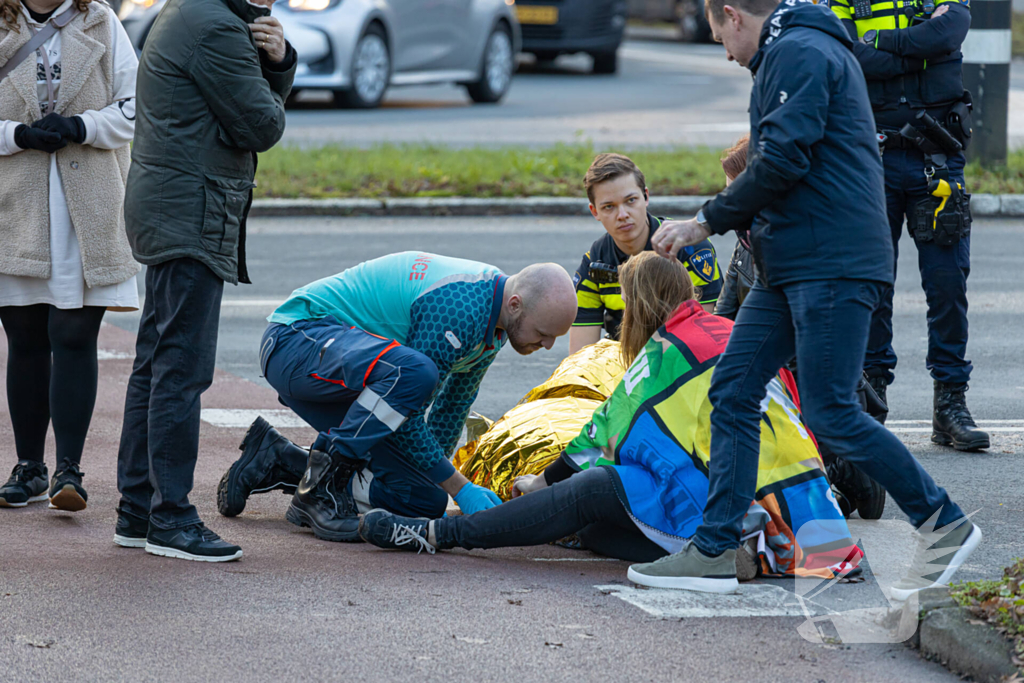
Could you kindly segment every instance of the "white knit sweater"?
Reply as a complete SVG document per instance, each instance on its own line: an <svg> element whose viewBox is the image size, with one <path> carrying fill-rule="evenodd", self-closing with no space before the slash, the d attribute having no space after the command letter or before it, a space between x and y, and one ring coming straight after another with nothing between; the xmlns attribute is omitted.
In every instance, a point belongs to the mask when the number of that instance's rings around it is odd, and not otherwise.
<svg viewBox="0 0 1024 683"><path fill-rule="evenodd" d="M49 304L64 309L97 306L123 310L133 310L139 307L136 277L115 285L86 288L79 244L69 213L55 155L51 155L49 194L51 276L48 280L0 274L0 306L17 306L37 304ZM85 144L102 149L117 149L130 143L134 135L136 74L138 63L134 48L121 23L111 16L115 103L99 111L87 111L81 114L86 130ZM56 97L61 79L61 37L59 31L44 44ZM12 155L24 151L14 142L14 131L20 123L15 121L0 121L0 156ZM36 55L39 77L37 84L43 115L47 113L48 97L43 56L37 51ZM113 12L100 2L92 2L89 11ZM71 6L73 0L66 0L53 14L59 15ZM21 7L26 19L39 30L42 26L33 21L26 9Z"/></svg>

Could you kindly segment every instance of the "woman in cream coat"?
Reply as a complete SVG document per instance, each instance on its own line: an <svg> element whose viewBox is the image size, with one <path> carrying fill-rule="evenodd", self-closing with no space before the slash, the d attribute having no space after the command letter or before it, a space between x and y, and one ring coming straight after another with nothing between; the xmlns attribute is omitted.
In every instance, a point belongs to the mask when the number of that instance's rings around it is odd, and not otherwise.
<svg viewBox="0 0 1024 683"><path fill-rule="evenodd" d="M18 460L10 479L0 490L0 507L22 507L31 502L50 500L50 507L73 511L85 509L87 497L79 465L97 393L97 339L104 310L138 310L137 271L125 233L122 207L134 124L136 53L113 11L99 0L0 0L0 67L51 20L64 27L0 81L0 261L0 318L8 341L7 392ZM43 460L45 435L52 420L56 442L56 469L51 483Z"/></svg>

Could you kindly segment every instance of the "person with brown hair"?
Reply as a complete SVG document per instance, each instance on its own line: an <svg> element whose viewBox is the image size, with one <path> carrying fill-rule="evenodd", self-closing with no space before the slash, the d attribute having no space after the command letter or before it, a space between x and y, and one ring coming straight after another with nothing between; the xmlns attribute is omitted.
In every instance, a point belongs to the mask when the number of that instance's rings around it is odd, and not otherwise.
<svg viewBox="0 0 1024 683"><path fill-rule="evenodd" d="M632 256L653 249L651 239L665 219L653 216L648 211L649 195L644 174L631 159L623 155L607 153L597 155L583 179L590 204L590 212L602 225L607 233L593 243L574 276L578 302L578 315L570 334L570 354L600 340L602 328L611 340L618 338L624 308L616 271ZM699 301L709 313L713 311L722 287L722 279L714 247L706 241L679 250L677 257L684 265L689 279L698 292Z"/></svg>
<svg viewBox="0 0 1024 683"><path fill-rule="evenodd" d="M621 330L621 357L628 368L618 386L571 443L540 475L522 475L514 480L511 502L467 516L430 519L401 516L380 509L367 512L360 523L360 537L379 547L433 552L456 547L470 549L544 544L576 533L584 548L623 560L658 559L681 547L698 524L707 489L708 379L731 331L731 322L701 310L684 267L675 259L667 260L647 251L627 260L619 274L626 307ZM765 429L773 434L764 448L763 470L777 473L780 460L801 472L766 476L764 496L798 495L805 501L793 515L772 505L751 507L751 537L764 530L768 538L782 538L799 523L815 520L841 532L844 528L839 511L828 497L827 482L820 468L806 465L817 460L788 388L782 378L772 384L772 407L766 407ZM823 571L860 555L847 534L838 533L828 537L831 547L787 546L790 559L772 569L791 574L801 565ZM745 549L738 554L740 579L752 579L757 570L753 555ZM670 415L662 401L670 392L673 397Z"/></svg>
<svg viewBox="0 0 1024 683"><path fill-rule="evenodd" d="M749 239L750 231L737 231L737 240L729 266L724 277L722 290L715 308L715 314L735 321L740 306L758 278ZM730 185L746 168L749 142L749 135L744 135L730 149L726 150L721 162L726 176L726 186Z"/></svg>
<svg viewBox="0 0 1024 683"><path fill-rule="evenodd" d="M18 460L11 477L0 489L0 507L19 508L49 499L50 507L72 512L86 508L88 498L80 465L97 393L97 338L105 310L134 310L140 307L135 275L140 269L129 248L122 211L135 118L136 53L123 27L105 3L86 0L0 0L0 204L3 208L0 243L0 316L8 341L7 392ZM56 439L56 467L51 481L44 461L45 437L51 421Z"/></svg>

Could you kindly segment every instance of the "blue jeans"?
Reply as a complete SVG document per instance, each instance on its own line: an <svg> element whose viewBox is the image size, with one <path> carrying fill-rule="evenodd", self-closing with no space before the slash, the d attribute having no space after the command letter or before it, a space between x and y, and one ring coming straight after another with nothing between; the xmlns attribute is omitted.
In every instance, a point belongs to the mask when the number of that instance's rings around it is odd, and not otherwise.
<svg viewBox="0 0 1024 683"><path fill-rule="evenodd" d="M863 410L856 396L871 317L886 286L880 283L848 280L804 281L778 287L754 286L740 310L730 340L714 371L709 394L713 409L711 415L710 489L702 523L693 540L705 554L716 555L739 545L742 521L755 495L759 458L761 404L770 380L795 354L800 373L801 403L804 419L820 443L859 468L882 485L917 528L941 509L938 522L942 526L962 517L963 513L933 481L898 438Z"/></svg>
<svg viewBox="0 0 1024 683"><path fill-rule="evenodd" d="M199 443L201 395L213 382L223 281L201 262L185 257L150 266L146 273L146 295L137 338L136 356L127 389L123 424L118 459L118 484L122 508L137 516L149 519L151 525L161 529L173 529L189 526L200 521L196 509L187 499L192 488Z"/></svg>
<svg viewBox="0 0 1024 683"><path fill-rule="evenodd" d="M927 303L928 347L926 366L934 379L946 383L967 383L973 366L966 358L968 335L967 279L970 273L970 237L966 236L953 246L941 246L933 242L916 244L921 280ZM913 211L917 202L928 196L923 156L919 151L894 149L885 151L884 157L887 210L896 259L905 216ZM889 286L873 316L864 369L868 375L885 377L888 384L893 381L897 358L892 346L893 288ZM951 179L965 186L963 170L965 161L962 154L950 158L947 163ZM896 263L894 259L894 277L896 272Z"/></svg>
<svg viewBox="0 0 1024 683"><path fill-rule="evenodd" d="M329 318L286 325L271 324L263 335L260 363L265 378L278 393L281 401L320 433L312 447L363 462L373 476L369 489L370 504L402 515L435 517L444 514L449 496L429 478L427 472L419 470L387 439L409 415L419 410L431 396L438 382L438 371L432 361L421 353Z"/></svg>

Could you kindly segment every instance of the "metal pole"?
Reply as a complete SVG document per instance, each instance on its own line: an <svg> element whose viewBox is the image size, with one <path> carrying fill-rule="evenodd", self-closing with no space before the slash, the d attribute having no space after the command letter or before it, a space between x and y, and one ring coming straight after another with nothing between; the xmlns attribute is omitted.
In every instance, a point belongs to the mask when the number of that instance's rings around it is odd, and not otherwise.
<svg viewBox="0 0 1024 683"><path fill-rule="evenodd" d="M973 95L973 137L967 153L970 160L978 160L984 165L1004 164L1007 157L1009 95L1009 79L1011 56L1011 0L972 0L971 5L972 25L962 47L964 85Z"/></svg>

